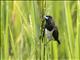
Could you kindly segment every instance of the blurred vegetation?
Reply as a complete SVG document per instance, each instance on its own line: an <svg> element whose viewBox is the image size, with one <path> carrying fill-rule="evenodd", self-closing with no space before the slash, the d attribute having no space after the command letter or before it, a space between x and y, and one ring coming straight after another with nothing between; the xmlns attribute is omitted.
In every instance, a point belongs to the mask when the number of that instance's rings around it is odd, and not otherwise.
<svg viewBox="0 0 80 60"><path fill-rule="evenodd" d="M0 60L80 60L80 28L80 1L0 1L1 3L1 7L0 7L1 12L0 21L1 22L0 25L1 25L0 30L1 37L0 42L1 42L0 49ZM43 39L43 43L41 39L39 39L40 35L42 36L43 29L44 23L42 17L42 16L47 15L48 15L52 16L58 28L59 32L59 39L61 43L59 46L56 41L50 41L45 47L44 45L48 40L45 36Z"/></svg>

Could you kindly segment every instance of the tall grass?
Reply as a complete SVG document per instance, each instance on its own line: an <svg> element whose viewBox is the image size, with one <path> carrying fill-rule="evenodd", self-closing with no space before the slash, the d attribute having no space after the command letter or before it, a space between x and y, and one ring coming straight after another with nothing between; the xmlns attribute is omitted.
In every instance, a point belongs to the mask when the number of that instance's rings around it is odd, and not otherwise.
<svg viewBox="0 0 80 60"><path fill-rule="evenodd" d="M0 22L1 26L0 28L1 32L1 37L0 41L1 41L0 51L1 55L0 56L1 60L79 60L80 58L80 40L79 34L80 36L80 1L0 1L1 3L1 24ZM48 15L52 16L58 28L59 32L59 39L61 43L60 45L55 41L50 41L46 46L44 45L48 40L47 38L42 36L43 32L44 23L42 16L44 15ZM41 35L41 40L40 38ZM43 42L42 40L43 38Z"/></svg>

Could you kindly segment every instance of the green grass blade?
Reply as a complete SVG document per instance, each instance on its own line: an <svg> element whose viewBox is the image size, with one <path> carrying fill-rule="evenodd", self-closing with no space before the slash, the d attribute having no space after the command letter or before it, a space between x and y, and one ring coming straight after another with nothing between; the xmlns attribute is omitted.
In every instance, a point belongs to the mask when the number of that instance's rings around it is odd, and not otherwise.
<svg viewBox="0 0 80 60"><path fill-rule="evenodd" d="M74 49L73 50L74 46L74 37L73 30L72 21L70 9L70 2L64 2L65 8L66 20L67 28L68 36L68 40L69 48L71 56L70 58L73 58L74 56L74 51L73 53Z"/></svg>
<svg viewBox="0 0 80 60"><path fill-rule="evenodd" d="M80 59L79 56L79 51L80 53L79 48L79 34L80 30L79 32L80 26L80 2L78 0L77 5L77 22L76 29L77 27L76 31L77 31L75 43L75 60L77 59L78 60Z"/></svg>

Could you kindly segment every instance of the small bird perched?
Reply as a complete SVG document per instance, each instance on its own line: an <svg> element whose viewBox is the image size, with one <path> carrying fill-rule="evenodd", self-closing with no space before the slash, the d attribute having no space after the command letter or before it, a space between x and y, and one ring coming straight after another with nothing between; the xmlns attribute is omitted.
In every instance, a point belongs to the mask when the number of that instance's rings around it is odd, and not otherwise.
<svg viewBox="0 0 80 60"><path fill-rule="evenodd" d="M44 29L45 27L44 31L45 29L45 34L46 34L48 39L50 40L54 38L56 42L57 41L59 45L60 43L60 42L58 38L58 30L51 16L46 16L44 17L46 22L45 25Z"/></svg>

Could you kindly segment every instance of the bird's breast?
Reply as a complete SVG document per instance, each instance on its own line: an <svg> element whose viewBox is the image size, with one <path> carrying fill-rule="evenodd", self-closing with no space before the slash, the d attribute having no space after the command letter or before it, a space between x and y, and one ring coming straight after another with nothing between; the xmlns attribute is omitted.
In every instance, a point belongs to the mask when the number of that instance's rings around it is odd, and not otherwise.
<svg viewBox="0 0 80 60"><path fill-rule="evenodd" d="M46 24L45 28L50 31L52 31L52 30L54 26L51 24L50 25Z"/></svg>

